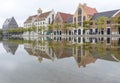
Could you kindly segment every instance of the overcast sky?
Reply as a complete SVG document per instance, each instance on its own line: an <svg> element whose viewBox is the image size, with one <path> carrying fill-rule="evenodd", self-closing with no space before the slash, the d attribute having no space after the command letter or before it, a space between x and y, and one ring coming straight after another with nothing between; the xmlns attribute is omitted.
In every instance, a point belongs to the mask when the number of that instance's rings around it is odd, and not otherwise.
<svg viewBox="0 0 120 83"><path fill-rule="evenodd" d="M120 0L0 0L0 27L1 29L2 25L4 22L6 18L10 18L10 17L14 16L19 26L23 26L24 21L26 20L28 16L33 15L37 13L37 9L40 8L44 11L42 12L48 11L54 9L56 13L58 11L59 11L73 14L75 11L79 3L87 3L87 5L92 7L96 8L99 12L109 10L120 9Z"/></svg>

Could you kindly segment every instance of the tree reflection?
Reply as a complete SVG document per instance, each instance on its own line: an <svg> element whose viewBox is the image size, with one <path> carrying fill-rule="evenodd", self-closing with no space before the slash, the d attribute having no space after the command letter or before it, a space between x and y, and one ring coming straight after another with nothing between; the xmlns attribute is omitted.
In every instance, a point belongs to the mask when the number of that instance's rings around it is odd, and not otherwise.
<svg viewBox="0 0 120 83"><path fill-rule="evenodd" d="M78 67L86 67L88 64L95 63L97 59L99 59L111 61L120 61L120 49L119 44L120 38L112 39L114 38L81 38L75 37L69 38L70 37L66 38L55 38L47 40L41 40L41 37L40 39L32 40L17 40L16 42L20 42L20 43L24 44L24 48L28 53L28 54L32 56L36 56L37 57L39 62L41 63L46 59L54 62L55 60L69 58L69 57L73 58L75 62L76 62ZM16 51L17 47L15 40L10 40L9 42L3 41L3 45L6 47L8 47L13 50L14 50L13 55L15 51ZM81 39L81 40L79 43L78 40ZM77 41L74 41L75 40ZM13 42L15 43L12 43ZM11 47L12 46L14 47ZM13 48L15 49L12 49Z"/></svg>

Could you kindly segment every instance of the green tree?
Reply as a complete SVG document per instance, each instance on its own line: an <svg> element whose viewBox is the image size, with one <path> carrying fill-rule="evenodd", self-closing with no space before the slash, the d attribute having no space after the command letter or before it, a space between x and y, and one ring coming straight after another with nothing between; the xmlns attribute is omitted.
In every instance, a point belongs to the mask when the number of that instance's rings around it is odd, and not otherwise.
<svg viewBox="0 0 120 83"><path fill-rule="evenodd" d="M0 29L0 35L2 35L2 29Z"/></svg>
<svg viewBox="0 0 120 83"><path fill-rule="evenodd" d="M31 31L36 31L37 27L33 26L32 25Z"/></svg>
<svg viewBox="0 0 120 83"><path fill-rule="evenodd" d="M90 27L90 21L85 21L83 22L83 26L86 30L87 29Z"/></svg>
<svg viewBox="0 0 120 83"><path fill-rule="evenodd" d="M48 30L51 32L53 32L54 27L53 24L49 24L48 26Z"/></svg>
<svg viewBox="0 0 120 83"><path fill-rule="evenodd" d="M116 29L119 25L120 23L120 16L114 16L116 17L112 17L110 20L112 24L112 27L113 25Z"/></svg>
<svg viewBox="0 0 120 83"><path fill-rule="evenodd" d="M106 22L107 18L104 16L99 17L97 18L97 22L95 23L97 23L97 27L99 30L100 33L101 31L101 29L105 29L106 27Z"/></svg>

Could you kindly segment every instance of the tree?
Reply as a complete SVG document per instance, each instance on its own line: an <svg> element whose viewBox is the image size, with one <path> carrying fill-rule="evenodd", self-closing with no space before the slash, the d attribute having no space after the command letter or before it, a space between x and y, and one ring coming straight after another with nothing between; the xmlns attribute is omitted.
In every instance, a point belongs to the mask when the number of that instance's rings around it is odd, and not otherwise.
<svg viewBox="0 0 120 83"><path fill-rule="evenodd" d="M2 29L0 29L0 35L2 35Z"/></svg>
<svg viewBox="0 0 120 83"><path fill-rule="evenodd" d="M84 26L86 30L87 27L87 30L90 26L90 21L84 21L83 24L83 28Z"/></svg>
<svg viewBox="0 0 120 83"><path fill-rule="evenodd" d="M48 26L48 30L51 32L53 32L54 27L53 24L49 24Z"/></svg>
<svg viewBox="0 0 120 83"><path fill-rule="evenodd" d="M99 30L100 33L102 28L103 29L106 28L106 22L107 18L104 16L100 16L102 17L98 17L97 20L97 27Z"/></svg>
<svg viewBox="0 0 120 83"><path fill-rule="evenodd" d="M31 31L36 31L36 27L34 26L32 26Z"/></svg>
<svg viewBox="0 0 120 83"><path fill-rule="evenodd" d="M72 27L77 28L78 28L78 24L72 24Z"/></svg>
<svg viewBox="0 0 120 83"><path fill-rule="evenodd" d="M117 16L113 17L110 19L110 20L112 24L112 26L116 27L115 28L119 26L120 22L120 15L119 17Z"/></svg>

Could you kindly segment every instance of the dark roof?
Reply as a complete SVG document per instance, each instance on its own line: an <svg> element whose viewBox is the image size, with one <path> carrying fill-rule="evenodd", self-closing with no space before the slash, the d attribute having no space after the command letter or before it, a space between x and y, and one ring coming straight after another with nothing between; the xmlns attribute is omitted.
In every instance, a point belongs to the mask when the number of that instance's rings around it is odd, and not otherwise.
<svg viewBox="0 0 120 83"><path fill-rule="evenodd" d="M3 30L6 30L10 28L18 28L18 25L14 17L10 17L12 18L7 18L4 23L2 27Z"/></svg>
<svg viewBox="0 0 120 83"><path fill-rule="evenodd" d="M73 21L73 17L69 18L68 17L67 23L72 23Z"/></svg>
<svg viewBox="0 0 120 83"><path fill-rule="evenodd" d="M120 9L116 10L108 11L105 12L95 13L91 19L91 20L95 20L99 17L104 16L108 18L110 18L116 13L120 10Z"/></svg>

